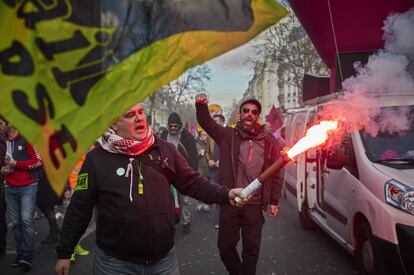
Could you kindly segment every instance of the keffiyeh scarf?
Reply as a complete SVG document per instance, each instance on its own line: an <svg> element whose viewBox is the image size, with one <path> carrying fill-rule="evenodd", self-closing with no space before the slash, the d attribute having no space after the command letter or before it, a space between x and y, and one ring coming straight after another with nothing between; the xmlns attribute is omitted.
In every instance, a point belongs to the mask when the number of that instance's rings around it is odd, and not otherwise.
<svg viewBox="0 0 414 275"><path fill-rule="evenodd" d="M144 152L150 147L154 144L155 140L152 128L149 126L147 135L144 140L140 141L135 140L125 139L115 133L113 129L109 128L105 133L99 140L99 142L104 150L113 153L117 153L126 155L131 156L136 156L140 155Z"/></svg>

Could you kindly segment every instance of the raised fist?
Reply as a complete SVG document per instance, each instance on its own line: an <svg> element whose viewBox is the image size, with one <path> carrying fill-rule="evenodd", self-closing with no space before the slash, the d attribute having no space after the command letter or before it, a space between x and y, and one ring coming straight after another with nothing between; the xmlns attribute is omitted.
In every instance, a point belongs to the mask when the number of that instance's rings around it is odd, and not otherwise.
<svg viewBox="0 0 414 275"><path fill-rule="evenodd" d="M208 99L206 94L204 93L200 93L195 96L195 100L196 104L208 104Z"/></svg>

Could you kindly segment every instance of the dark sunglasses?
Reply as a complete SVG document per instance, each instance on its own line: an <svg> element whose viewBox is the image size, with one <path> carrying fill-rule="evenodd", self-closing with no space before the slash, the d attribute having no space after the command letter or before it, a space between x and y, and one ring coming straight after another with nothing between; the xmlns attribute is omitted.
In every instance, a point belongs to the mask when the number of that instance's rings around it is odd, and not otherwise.
<svg viewBox="0 0 414 275"><path fill-rule="evenodd" d="M179 128L179 125L177 124L171 124L170 123L169 128Z"/></svg>
<svg viewBox="0 0 414 275"><path fill-rule="evenodd" d="M249 113L250 112L252 113L250 114L257 115L258 115L258 110L246 108L242 108L242 112L245 114Z"/></svg>

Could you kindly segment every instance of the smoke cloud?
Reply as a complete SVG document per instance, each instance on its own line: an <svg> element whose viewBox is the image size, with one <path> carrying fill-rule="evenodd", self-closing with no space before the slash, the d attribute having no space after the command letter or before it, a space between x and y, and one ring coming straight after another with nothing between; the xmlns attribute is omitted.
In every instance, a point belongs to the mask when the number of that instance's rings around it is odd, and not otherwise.
<svg viewBox="0 0 414 275"><path fill-rule="evenodd" d="M414 95L414 7L412 9L403 14L391 14L384 22L384 36L385 44L384 48L368 58L368 62L365 66L358 63L353 64L358 74L345 80L342 84L345 91L344 95L335 100L323 109L319 114L321 119L336 119L341 118L344 126L342 130L349 132L363 129L374 137L380 132L397 133L409 129L411 122L414 118L409 116L409 108L404 108L382 111L379 106L382 95L393 96L395 98L402 95Z"/></svg>

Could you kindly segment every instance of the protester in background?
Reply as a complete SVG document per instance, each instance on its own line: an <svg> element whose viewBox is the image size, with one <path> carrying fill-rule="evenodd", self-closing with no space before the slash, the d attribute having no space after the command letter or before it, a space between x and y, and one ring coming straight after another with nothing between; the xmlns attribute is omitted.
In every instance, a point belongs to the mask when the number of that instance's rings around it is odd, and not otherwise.
<svg viewBox="0 0 414 275"><path fill-rule="evenodd" d="M1 169L1 173L5 175L5 196L16 244L16 249L17 255L15 260L12 264L12 267L21 267L29 271L32 267L32 263L35 233L35 226L34 215L39 176L40 176L42 162L39 155L32 146L19 134L18 130L14 128L2 118L0 118L0 133L5 134L6 138L7 151L9 158L6 157L5 164Z"/></svg>
<svg viewBox="0 0 414 275"><path fill-rule="evenodd" d="M7 207L6 205L4 193L4 188L3 177L1 173L0 176L0 257L5 255L6 251L7 241L6 243L7 237L7 233L6 212ZM6 143L3 135L1 133L0 135L0 167L2 167L3 166L6 154ZM2 120L0 120L1 125L6 123ZM0 124L0 128L2 127Z"/></svg>
<svg viewBox="0 0 414 275"><path fill-rule="evenodd" d="M180 223L180 216L181 211L180 210L180 206L179 202L178 193L176 189L171 185L170 187L172 196L173 196L174 201L175 209L176 216L175 221L176 224ZM167 135L168 130L167 129L166 127L162 126L160 126L156 134L157 137L160 138L165 135Z"/></svg>
<svg viewBox="0 0 414 275"><path fill-rule="evenodd" d="M279 158L282 148L275 138L258 123L261 110L261 103L255 99L249 99L240 104L239 115L239 120L235 128L221 126L212 119L209 113L207 96L199 93L196 97L196 111L198 123L217 143L220 148L220 163L219 168L220 184L230 188L239 187L244 188ZM278 205L282 183L277 173L268 179L259 190L255 192L247 205L241 209L227 205L222 205L220 209L220 224L218 240L218 245L220 252L220 256L230 274L255 275L260 249L262 228L264 223L263 210L267 209L271 218L278 214ZM237 245L240 239L240 230L242 235L242 261L237 250Z"/></svg>
<svg viewBox="0 0 414 275"><path fill-rule="evenodd" d="M167 131L167 128L163 126L160 126L158 129L157 133L156 133L158 137L160 137L164 134L163 133Z"/></svg>
<svg viewBox="0 0 414 275"><path fill-rule="evenodd" d="M56 205L62 204L62 197L57 195L52 189L44 171L43 171L39 179L36 203L40 210L43 214L48 222L49 226L49 233L46 238L41 241L41 244L53 244L58 242L58 238L59 230L54 210Z"/></svg>
<svg viewBox="0 0 414 275"><path fill-rule="evenodd" d="M161 138L168 141L169 143L174 144L177 149L185 158L190 166L193 170L197 171L198 167L197 153L196 144L195 138L184 128L180 116L174 112L169 115L168 121L168 131L164 132ZM189 197L181 194L178 192L178 199L180 207L181 225L182 223L183 228L182 230L183 234L188 234L191 232L190 227L191 216L190 203Z"/></svg>
<svg viewBox="0 0 414 275"><path fill-rule="evenodd" d="M76 188L66 213L62 229L60 242L57 248L58 258L55 269L58 275L69 274L70 258L74 248L87 227L95 205L97 210L96 248L94 274L114 275L119 274L164 274L177 275L179 271L174 245L174 205L169 186L173 184L181 193L209 203L234 203L235 196L242 196L241 189L233 189L213 184L193 170L173 145L156 137L147 123L144 111L139 103L124 113L101 138L100 145L89 152L78 176ZM245 203L244 198L241 204Z"/></svg>
<svg viewBox="0 0 414 275"><path fill-rule="evenodd" d="M198 134L197 144L198 160L198 171L202 176L206 176L206 178L209 174L210 149L208 137L208 135L205 131L201 130ZM199 202L199 203L196 208L196 211L201 212L207 212L211 209L209 205L202 202Z"/></svg>

